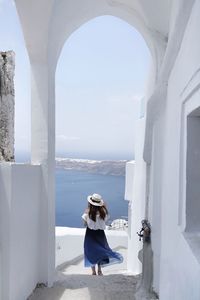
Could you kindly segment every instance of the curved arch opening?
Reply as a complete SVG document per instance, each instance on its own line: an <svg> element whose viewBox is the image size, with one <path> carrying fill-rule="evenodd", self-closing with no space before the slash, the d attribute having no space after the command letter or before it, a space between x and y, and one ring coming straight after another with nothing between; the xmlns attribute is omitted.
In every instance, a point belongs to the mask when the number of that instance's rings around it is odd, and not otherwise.
<svg viewBox="0 0 200 300"><path fill-rule="evenodd" d="M151 61L151 56L148 48L142 36L130 25L126 22L116 17L110 16L101 16L93 19L82 26L73 33L66 42L62 50L58 63L56 73L56 139L56 152L62 155L61 148L66 145L74 152L73 143L79 146L78 137L78 133L82 130L77 123L83 124L88 127L83 130L90 132L91 122L98 130L102 123L101 106L106 108L103 116L105 121L119 112L119 111L135 105L137 110L133 111L135 118L138 112L139 100L145 96L149 69ZM63 135L63 127L67 117L72 125ZM89 136L85 136L85 145L95 147L94 143L89 143ZM66 108L70 104L74 111L68 112ZM129 121L123 119L123 111L120 112L121 121ZM87 110L89 104L90 111L90 115L84 114ZM123 143L130 145L130 137ZM127 154L127 158L131 158L132 153ZM115 144L112 146L119 146L119 144Z"/></svg>
<svg viewBox="0 0 200 300"><path fill-rule="evenodd" d="M114 161L125 160L134 160L134 138L136 134L136 123L141 114L141 101L145 96L149 70L151 62L151 56L148 48L142 36L132 26L118 18L111 16L102 16L93 19L82 26L69 37L64 46L57 65L56 80L56 156L61 158L80 159L88 159L94 161L110 160ZM119 212L113 213L113 219L119 218L128 213L127 202L124 201L124 173L119 184L119 178L109 174L100 176L112 176L113 182L106 185L105 181L98 186L95 175L89 175L91 181L86 183L87 179L80 178L82 170L77 168L78 161L73 162L59 159L57 163L58 168L56 178L56 188L57 192L56 201L56 226L70 226L69 217L73 218L71 227L81 226L81 213L87 204L86 199L87 195L94 192L102 193L102 195L107 201L111 211L117 208ZM76 168L69 171L64 171L59 168ZM120 195L118 203L114 202L118 193ZM100 189L100 185L107 188L106 192ZM73 198L76 202L68 204ZM113 201L108 202L111 196ZM68 220L64 224L63 220Z"/></svg>

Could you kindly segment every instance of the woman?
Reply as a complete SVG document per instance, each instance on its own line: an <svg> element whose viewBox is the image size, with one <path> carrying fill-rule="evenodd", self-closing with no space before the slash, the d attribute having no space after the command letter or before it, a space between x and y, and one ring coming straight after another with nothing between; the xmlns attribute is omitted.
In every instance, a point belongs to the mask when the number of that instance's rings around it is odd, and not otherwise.
<svg viewBox="0 0 200 300"><path fill-rule="evenodd" d="M102 272L101 267L115 263L122 263L123 259L122 255L116 252L112 251L108 244L104 231L106 227L106 222L108 218L108 211L101 196L98 194L94 194L87 197L88 203L88 208L82 216L84 222L86 227L87 226L84 243L84 249L85 267L91 267L92 271L92 275L103 275ZM97 273L95 268L96 264L98 266Z"/></svg>

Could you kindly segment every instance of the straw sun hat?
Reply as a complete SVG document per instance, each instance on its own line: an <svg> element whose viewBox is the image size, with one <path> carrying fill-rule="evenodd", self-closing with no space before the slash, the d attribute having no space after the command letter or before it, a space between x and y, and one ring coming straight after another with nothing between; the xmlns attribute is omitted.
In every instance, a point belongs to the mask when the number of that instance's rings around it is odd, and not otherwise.
<svg viewBox="0 0 200 300"><path fill-rule="evenodd" d="M104 204L104 202L101 196L101 195L94 193L93 195L89 195L87 198L88 202L93 205L96 206L103 206Z"/></svg>

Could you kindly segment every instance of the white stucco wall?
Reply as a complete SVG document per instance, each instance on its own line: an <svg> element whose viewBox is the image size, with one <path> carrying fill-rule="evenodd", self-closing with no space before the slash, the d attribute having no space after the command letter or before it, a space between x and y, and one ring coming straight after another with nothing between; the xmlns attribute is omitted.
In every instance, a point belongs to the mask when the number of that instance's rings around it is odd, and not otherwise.
<svg viewBox="0 0 200 300"><path fill-rule="evenodd" d="M1 192L0 205L0 261L1 295L0 299L11 300L26 300L38 282L39 278L40 266L39 256L40 238L40 183L41 182L40 175L41 173L40 166L4 163L0 165L0 188Z"/></svg>
<svg viewBox="0 0 200 300"><path fill-rule="evenodd" d="M109 1L105 2L86 1L78 7L71 1L41 1L40 6L35 0L27 1L15 0L22 23L32 68L32 161L42 163L42 184L43 188L42 195L42 245L41 252L43 273L40 278L52 285L54 270L54 185L54 167L53 163L55 148L55 116L54 73L59 55L63 45L69 35L82 24L92 18L106 13L117 16L136 26L146 39L153 54L155 65L155 77L158 81L158 88L154 90L154 82L152 90L153 97L148 100L145 151L145 159L150 165L146 166L142 158L143 142L138 142L138 154L136 161L133 193L129 213L131 224L129 234L129 267L136 273L142 269L137 257L138 251L141 247L135 232L141 227L141 217L145 216L143 200L147 200L146 213L152 225L152 246L154 254L154 288L159 294L161 300L200 300L200 286L197 279L200 275L197 241L197 235L193 234L191 245L187 235L183 232L186 224L185 197L186 121L187 111L199 104L200 95L199 91L200 81L200 37L199 32L200 20L199 16L200 6L199 0L181 1L173 1L173 11L170 15L170 5L167 11L163 5L159 10L162 1L154 1L151 5L146 2L128 1ZM2 191L4 207L1 220L2 224L0 246L1 261L0 268L5 271L3 287L10 284L8 270L13 277L14 272L9 265L12 261L13 253L9 253L10 242L15 241L13 235L14 229L10 228L13 224L3 214L9 216L10 207L12 207L12 169L2 167L0 171L0 186ZM138 137L143 139L144 122L140 121ZM190 18L181 48L180 44L189 15ZM190 9L195 1L195 5L190 16ZM163 31L163 25L169 23L170 33L167 24ZM38 250L33 251L34 260ZM147 169L147 186L145 182L146 174ZM20 261L24 259L19 255Z"/></svg>
<svg viewBox="0 0 200 300"><path fill-rule="evenodd" d="M71 34L84 23L98 16L105 15L112 15L121 18L136 27L143 36L150 49L155 67L155 72L151 77L157 77L164 53L166 44L166 35L168 31L169 15L171 4L171 0L166 0L163 8L158 0L154 0L154 4L163 15L162 22L160 22L160 16L156 17L152 12L151 6L143 4L139 1L127 1L125 4L120 1L102 1L86 0L77 4L74 0L66 1L43 0L39 2L32 0L28 1L15 0L16 6L20 19L30 60L32 81L32 105L31 118L32 122L31 137L31 155L33 163L40 163L42 166L42 193L42 203L41 212L43 222L41 228L41 233L43 236L41 243L41 268L43 272L41 275L41 282L47 282L50 287L54 282L55 262L54 240L55 212L54 164L55 154L55 74L57 62L64 43Z"/></svg>
<svg viewBox="0 0 200 300"><path fill-rule="evenodd" d="M135 165L135 161L129 161L126 163L125 180L125 194L124 199L128 201L132 201L133 195L133 187L134 175Z"/></svg>
<svg viewBox="0 0 200 300"><path fill-rule="evenodd" d="M140 231L141 227L141 222L145 217L145 212L146 190L146 164L143 159L142 153L144 142L145 122L145 118L142 118L137 121L136 128L137 136L135 146L135 155L134 174L133 178L131 173L130 173L132 181L132 196L130 200L129 207L129 217L128 240L128 254L127 265L129 271L135 274L139 274L142 270L142 266L140 261L138 258L138 254L142 247L142 243L139 238L136 232Z"/></svg>
<svg viewBox="0 0 200 300"><path fill-rule="evenodd" d="M0 163L0 189L1 193L0 200L0 299L9 299L10 287L10 250L10 224L9 215L10 209L11 187L11 168L6 164Z"/></svg>
<svg viewBox="0 0 200 300"><path fill-rule="evenodd" d="M198 258L199 248L199 233L193 234L193 249L184 231L186 219L185 191L186 181L185 173L186 161L186 116L189 111L200 105L200 37L198 29L200 25L200 2L196 1L185 32L183 41L169 79L168 86L168 92L164 115L161 115L154 127L154 144L152 156L151 175L152 173L151 198L151 217L153 225L152 235L152 239L154 254L154 286L159 295L161 300L175 299L178 300L196 300L200 299L200 286L198 282L200 275L200 266ZM161 256L156 262L156 257L161 249ZM195 244L195 240L198 251L194 252ZM158 271L159 269L159 278L157 278ZM160 155L163 150L163 157ZM161 148L159 152L159 144Z"/></svg>
<svg viewBox="0 0 200 300"><path fill-rule="evenodd" d="M148 165L149 172L148 185L148 204L146 208L148 212L148 218L152 228L151 236L153 255L153 266L154 272L153 285L155 290L157 291L159 290L160 270L160 263L161 241L161 230L162 224L161 203L161 199L162 187L160 183L162 176L163 147L163 140L164 136L163 135L165 118L164 120L164 114L161 114L157 120L154 125L154 131L152 145L152 160L151 165Z"/></svg>

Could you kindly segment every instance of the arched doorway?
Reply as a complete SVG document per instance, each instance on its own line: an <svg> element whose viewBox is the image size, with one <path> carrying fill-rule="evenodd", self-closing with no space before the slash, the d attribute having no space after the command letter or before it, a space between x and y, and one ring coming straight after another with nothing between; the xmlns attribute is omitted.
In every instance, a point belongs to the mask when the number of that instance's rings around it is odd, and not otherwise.
<svg viewBox="0 0 200 300"><path fill-rule="evenodd" d="M122 57L118 56L116 60L110 64L107 58L103 74L108 82L108 86L98 75L99 65L104 65L105 53L102 48L105 47L111 60L115 54L111 53L110 49L106 48L111 46L106 35L107 43L102 44L101 39L97 42L98 46L94 45L95 41L85 41L85 45L81 44L78 49L73 48L73 40L75 40L75 33L71 35L64 46L58 62L56 77L56 105L59 112L56 117L57 136L63 141L65 141L66 152L77 158L84 158L76 155L83 155L87 158L92 154L94 159L94 153L85 154L83 146L83 153L77 154L77 150L81 147L79 134L83 131L89 133L89 137L83 135L81 139L85 138L85 145L89 145L89 138L91 138L91 127L93 132L92 142L98 141L105 145L107 141L102 143L103 136L98 136L99 133L105 135L106 127L101 128L101 119L108 125L114 117L115 113L113 110L117 107L124 117L129 114L128 122L125 117L121 122L126 122L127 126L124 132L120 134L120 126L115 127L117 135L117 142L116 147L111 149L111 155L116 155L116 148L122 144L129 144L131 154L123 158L128 159L134 159L132 138L133 140L134 131L130 130L128 138L124 140L125 131L128 131L138 117L140 104L139 100L144 97L145 91L145 82L149 71L150 53L142 37L134 28L118 18L111 16L101 16L90 21L77 30L85 34L89 23L94 24L94 30L100 20L107 24L107 30L110 30L108 24L109 19L114 20L114 24L121 32L118 37L119 47L126 49L129 59L123 60L124 53L121 49ZM94 64L94 58L90 50L94 47L94 51L98 52L99 46L101 51L99 57L96 61L100 60L100 64ZM122 39L127 30L127 34L128 42ZM87 79L88 72L94 74L91 79ZM83 39L84 34L77 34L79 40ZM91 62L88 58L87 50L94 65L90 66ZM90 93L83 94L85 90L90 89ZM112 92L108 93L109 87L112 87ZM135 100L135 111L132 105ZM79 64L72 60L78 59ZM102 109L99 105L103 100ZM93 129L97 123L97 130ZM133 36L131 41L130 31ZM63 59L68 56L68 61ZM68 128L63 128L65 123ZM134 63L132 57L136 57ZM133 87L139 85L139 89ZM109 105L109 111L107 111L107 105ZM75 58L71 57L73 52ZM107 125L107 132L110 127ZM117 35L117 30L113 33ZM127 85L127 80L131 81ZM112 134L116 133L112 129ZM113 41L116 42L116 36ZM98 81L98 89L96 86ZM96 151L94 147L92 151ZM119 69L116 68L119 64ZM87 72L84 71L87 67ZM119 73L122 69L122 74ZM133 77L130 72L133 72ZM129 88L132 84L132 89ZM112 94L113 90L115 94Z"/></svg>
<svg viewBox="0 0 200 300"><path fill-rule="evenodd" d="M164 27L164 30L158 31L159 23L157 19L152 25L152 9L146 16L152 26L148 26L143 17L145 6L138 7L133 3L123 3L116 1L107 1L103 2L86 0L85 2L80 2L78 8L74 1L42 2L39 6L33 1L30 10L29 3L15 0L23 28L27 47L31 63L32 85L32 119L31 152L32 163L41 163L41 196L42 200L41 215L41 224L42 228L41 237L41 248L40 255L41 259L40 272L40 281L47 282L51 285L54 279L55 263L54 239L55 217L54 177L55 141L55 71L58 59L63 46L68 37L78 28L86 22L98 16L105 15L112 15L120 18L126 21L137 29L143 36L151 52L154 64L151 74L152 81L155 81L163 57L165 46L165 36L167 28Z"/></svg>

